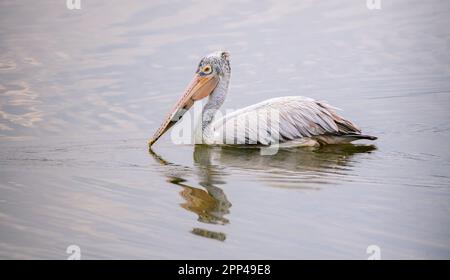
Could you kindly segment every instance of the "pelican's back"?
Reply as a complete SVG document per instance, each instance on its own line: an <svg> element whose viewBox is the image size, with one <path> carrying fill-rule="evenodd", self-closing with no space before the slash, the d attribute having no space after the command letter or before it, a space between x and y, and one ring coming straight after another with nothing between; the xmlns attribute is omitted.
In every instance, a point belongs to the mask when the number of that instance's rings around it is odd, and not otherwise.
<svg viewBox="0 0 450 280"><path fill-rule="evenodd" d="M299 146L314 146L325 144L347 143L359 139L375 140L376 137L361 134L361 130L353 123L337 114L335 108L324 102L320 102L310 98L299 96L286 96L267 100L238 110L214 121L211 125L210 129L204 136L204 141L209 144L253 144L268 145L276 143Z"/></svg>

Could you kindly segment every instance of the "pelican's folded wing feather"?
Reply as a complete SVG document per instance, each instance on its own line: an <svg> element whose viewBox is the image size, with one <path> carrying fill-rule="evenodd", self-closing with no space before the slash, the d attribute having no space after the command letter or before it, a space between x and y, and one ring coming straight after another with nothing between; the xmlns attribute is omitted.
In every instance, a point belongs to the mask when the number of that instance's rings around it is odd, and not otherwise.
<svg viewBox="0 0 450 280"><path fill-rule="evenodd" d="M323 135L331 135L342 136L348 134L353 135L362 133L351 121L345 119L337 114L335 108L324 102L320 102L310 98L299 96L290 96L270 99L241 109L234 112L214 121L212 125L216 139L221 137L226 143L233 144L259 144L268 145L277 141L284 142L305 137L311 137ZM272 133L278 129L278 135Z"/></svg>

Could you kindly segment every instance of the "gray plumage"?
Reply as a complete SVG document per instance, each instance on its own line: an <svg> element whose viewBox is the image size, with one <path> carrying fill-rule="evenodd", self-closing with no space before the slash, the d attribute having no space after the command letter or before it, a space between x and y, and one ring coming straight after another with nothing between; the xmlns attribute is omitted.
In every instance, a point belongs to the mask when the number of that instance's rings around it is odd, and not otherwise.
<svg viewBox="0 0 450 280"><path fill-rule="evenodd" d="M269 145L275 143L298 146L314 146L324 144L333 144L350 142L359 139L368 139L373 140L377 138L371 136L361 135L360 129L350 121L345 119L336 113L335 108L324 102L320 102L310 98L299 96L289 96L285 97L274 98L243 108L214 121L210 126L210 131L206 131L204 142L212 144L222 142L226 144L254 144ZM277 127L278 135L271 135L270 128ZM272 119L271 111L279 116ZM261 134L261 128L268 130Z"/></svg>

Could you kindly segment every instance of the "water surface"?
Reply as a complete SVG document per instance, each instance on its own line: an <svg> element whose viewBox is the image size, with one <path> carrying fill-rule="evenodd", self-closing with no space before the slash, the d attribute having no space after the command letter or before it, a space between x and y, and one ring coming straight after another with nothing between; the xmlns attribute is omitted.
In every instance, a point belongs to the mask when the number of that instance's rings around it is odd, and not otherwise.
<svg viewBox="0 0 450 280"><path fill-rule="evenodd" d="M72 244L79 245L82 259L148 258L179 259L206 258L279 258L298 259L309 258L366 259L368 245L379 245L382 258L450 258L450 48L450 4L445 1L382 1L382 10L369 10L363 0L333 1L150 1L82 1L82 10L68 10L64 1L0 1L0 258L35 258L66 259L66 247ZM378 136L377 141L312 150L288 150L264 157L254 150L172 144L167 134L148 153L146 143L190 79L200 58L207 53L222 48L232 53L232 82L224 109L235 109L276 96L302 95L325 101L344 110L340 113L357 123L365 133Z"/></svg>

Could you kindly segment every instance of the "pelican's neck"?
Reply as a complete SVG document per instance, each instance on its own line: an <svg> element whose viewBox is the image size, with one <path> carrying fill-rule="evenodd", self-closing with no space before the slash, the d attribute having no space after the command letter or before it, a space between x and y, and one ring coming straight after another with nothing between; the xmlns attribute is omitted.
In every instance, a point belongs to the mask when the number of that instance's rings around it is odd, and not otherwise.
<svg viewBox="0 0 450 280"><path fill-rule="evenodd" d="M210 95L207 104L203 107L202 114L202 131L204 132L209 126L213 120L215 115L217 111L222 105L225 99L228 89L230 78L230 72L221 76L217 86L214 90Z"/></svg>

